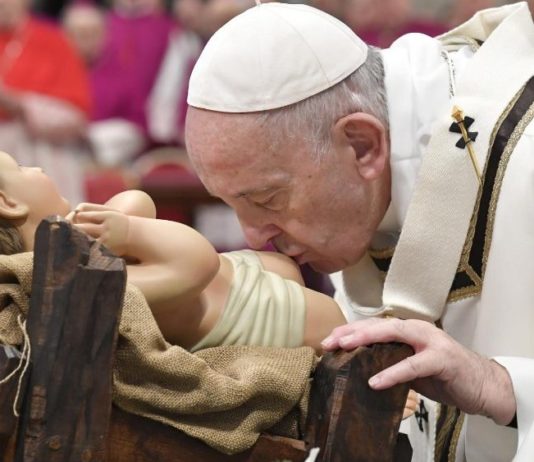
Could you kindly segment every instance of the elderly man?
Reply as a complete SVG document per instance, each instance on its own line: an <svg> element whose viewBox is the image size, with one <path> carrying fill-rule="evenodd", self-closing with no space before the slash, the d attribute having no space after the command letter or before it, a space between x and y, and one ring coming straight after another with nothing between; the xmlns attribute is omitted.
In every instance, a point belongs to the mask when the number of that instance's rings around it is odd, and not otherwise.
<svg viewBox="0 0 534 462"><path fill-rule="evenodd" d="M386 50L370 49L344 25L319 10L300 5L262 4L229 21L209 42L195 67L190 84L186 141L192 161L207 189L236 209L250 246L260 248L270 242L280 251L323 272L335 273L336 295L350 323L334 331L323 343L325 349L350 348L375 342L401 341L412 345L416 354L371 378L370 386L378 390L409 380L417 391L441 404L436 408L424 397L429 417L410 432L413 443L431 443L421 459L484 461L531 460L534 449L534 358L532 288L534 245L531 205L534 140L534 28L527 5L523 3L485 11L437 40L421 35L404 36Z"/></svg>

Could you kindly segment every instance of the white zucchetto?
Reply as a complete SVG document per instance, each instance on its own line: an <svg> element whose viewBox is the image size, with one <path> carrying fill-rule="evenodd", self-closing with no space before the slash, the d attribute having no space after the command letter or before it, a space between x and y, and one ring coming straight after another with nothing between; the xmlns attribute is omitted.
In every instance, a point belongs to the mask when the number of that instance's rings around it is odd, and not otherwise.
<svg viewBox="0 0 534 462"><path fill-rule="evenodd" d="M205 47L195 66L190 79L188 95L188 104L194 107L223 112L253 112L278 108L298 102L327 89L338 83L360 67L366 60L368 47L347 25L322 11L305 5L273 3L265 3L251 8L229 21L213 35Z"/></svg>

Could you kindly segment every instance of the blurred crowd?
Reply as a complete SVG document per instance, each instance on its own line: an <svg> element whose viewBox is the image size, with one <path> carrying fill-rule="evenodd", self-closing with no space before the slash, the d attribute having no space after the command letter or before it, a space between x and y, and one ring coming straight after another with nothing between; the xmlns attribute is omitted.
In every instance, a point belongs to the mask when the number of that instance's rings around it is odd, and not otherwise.
<svg viewBox="0 0 534 462"><path fill-rule="evenodd" d="M94 182L95 176L104 178L108 172L118 172L125 188L136 184L138 177L159 162L171 162L183 168L188 163L183 151L187 85L189 76L203 45L222 24L254 4L254 0L172 0L172 4L159 0L110 0L110 4L95 0L73 0L64 2L51 0L0 0L0 149L11 153L23 164L42 166L57 182L65 195L74 203L89 199L103 201L107 198L101 191L105 182ZM419 32L435 36L464 21L477 10L502 4L503 0L435 0L431 2L412 0L310 0L312 4L340 18L370 44L386 48L400 35L410 32Z"/></svg>

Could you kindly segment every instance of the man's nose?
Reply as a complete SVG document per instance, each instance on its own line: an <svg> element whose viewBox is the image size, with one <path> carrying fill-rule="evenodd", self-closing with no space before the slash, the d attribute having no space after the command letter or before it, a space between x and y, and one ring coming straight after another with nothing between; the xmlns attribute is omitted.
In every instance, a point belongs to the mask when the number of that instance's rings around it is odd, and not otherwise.
<svg viewBox="0 0 534 462"><path fill-rule="evenodd" d="M241 221L241 224L247 244L253 249L260 250L264 248L270 241L281 233L281 230L276 225L272 224L255 225Z"/></svg>

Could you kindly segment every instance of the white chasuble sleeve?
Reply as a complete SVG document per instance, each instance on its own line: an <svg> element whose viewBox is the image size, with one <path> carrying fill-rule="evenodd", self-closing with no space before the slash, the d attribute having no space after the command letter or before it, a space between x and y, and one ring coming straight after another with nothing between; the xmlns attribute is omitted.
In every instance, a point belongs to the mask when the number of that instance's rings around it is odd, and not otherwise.
<svg viewBox="0 0 534 462"><path fill-rule="evenodd" d="M523 462L532 461L534 456L534 359L530 358L510 357L498 357L494 359L508 370L513 384L517 405L518 441L517 452L513 460L515 462Z"/></svg>

